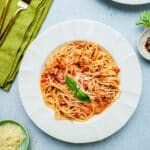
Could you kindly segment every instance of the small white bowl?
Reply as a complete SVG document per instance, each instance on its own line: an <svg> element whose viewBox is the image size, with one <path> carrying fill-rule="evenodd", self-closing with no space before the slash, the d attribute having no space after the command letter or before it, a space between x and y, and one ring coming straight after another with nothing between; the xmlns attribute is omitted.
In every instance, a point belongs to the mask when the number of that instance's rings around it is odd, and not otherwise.
<svg viewBox="0 0 150 150"><path fill-rule="evenodd" d="M147 40L148 37L150 37L150 28L146 28L139 38L138 42L137 43L137 47L139 51L139 52L142 56L143 57L148 60L150 61L150 51L149 53L145 47L145 44Z"/></svg>

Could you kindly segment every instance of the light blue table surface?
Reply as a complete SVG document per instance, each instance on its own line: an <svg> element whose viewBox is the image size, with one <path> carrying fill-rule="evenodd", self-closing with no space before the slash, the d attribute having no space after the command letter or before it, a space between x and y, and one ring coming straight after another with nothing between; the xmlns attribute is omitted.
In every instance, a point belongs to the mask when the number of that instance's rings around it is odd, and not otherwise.
<svg viewBox="0 0 150 150"><path fill-rule="evenodd" d="M122 33L123 36L129 40L131 44L138 56L141 66L143 77L142 76L143 84L143 89L141 99L137 109L133 116L123 129L118 132L110 137L104 140L95 143L78 145L65 143L52 138L44 133L34 125L27 115L21 103L18 90L18 80L15 81L9 93L0 90L0 119L13 119L18 121L25 125L29 131L31 139L30 147L34 150L150 150L150 62L146 61L140 57L137 51L136 44L137 39L140 34L143 30L143 28L135 25L136 20L139 18L139 14L144 10L150 10L150 5L136 6L128 6L117 4L108 0L54 0L52 7L42 27L41 32L45 30L48 27L52 25L65 20L76 19L90 19L99 21L107 24L111 26L117 30Z"/></svg>

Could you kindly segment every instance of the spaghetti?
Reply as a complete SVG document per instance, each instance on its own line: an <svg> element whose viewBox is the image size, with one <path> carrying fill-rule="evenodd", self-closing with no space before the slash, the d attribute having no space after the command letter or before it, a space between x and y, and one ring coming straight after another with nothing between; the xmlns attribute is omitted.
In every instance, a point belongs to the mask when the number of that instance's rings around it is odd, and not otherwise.
<svg viewBox="0 0 150 150"><path fill-rule="evenodd" d="M43 97L44 101L48 107L52 108L55 113L55 117L58 119L64 119L76 121L85 121L97 114L99 114L105 110L110 104L116 100L120 92L119 86L120 82L119 75L120 70L112 57L105 49L93 42L83 41L72 41L74 42L69 42L58 48L48 59L46 65L43 70L41 76L40 84ZM83 91L87 93L90 98L90 102L84 102L75 97L72 91L66 86L65 78L67 75L71 76L78 84L78 85Z"/></svg>

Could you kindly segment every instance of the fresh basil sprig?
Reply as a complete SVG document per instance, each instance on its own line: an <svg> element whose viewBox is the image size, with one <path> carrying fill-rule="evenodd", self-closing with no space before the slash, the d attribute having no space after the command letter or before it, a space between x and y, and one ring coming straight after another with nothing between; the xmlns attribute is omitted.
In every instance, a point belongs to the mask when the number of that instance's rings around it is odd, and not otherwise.
<svg viewBox="0 0 150 150"><path fill-rule="evenodd" d="M68 86L70 90L72 90L76 98L77 98L81 101L86 102L90 102L90 96L89 98L88 94L84 93L86 92L81 91L81 89L77 87L77 82L72 78L67 75L65 80L67 85Z"/></svg>
<svg viewBox="0 0 150 150"><path fill-rule="evenodd" d="M146 11L145 11L143 12L142 13L140 18L136 23L136 25L141 25L142 24L146 27L150 27L150 12Z"/></svg>

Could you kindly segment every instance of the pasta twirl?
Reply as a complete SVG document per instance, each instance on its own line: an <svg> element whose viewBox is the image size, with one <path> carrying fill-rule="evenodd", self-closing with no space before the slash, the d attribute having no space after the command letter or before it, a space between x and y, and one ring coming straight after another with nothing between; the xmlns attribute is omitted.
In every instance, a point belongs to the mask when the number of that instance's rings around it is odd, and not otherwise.
<svg viewBox="0 0 150 150"><path fill-rule="evenodd" d="M69 42L61 46L49 57L41 75L40 85L43 96L44 101L48 107L54 110L56 119L64 119L76 121L86 121L95 115L99 114L105 110L112 102L116 100L120 92L119 86L120 82L119 75L120 70L111 55L102 47L93 42L83 41L72 41L74 42ZM66 86L65 79L66 75L70 76L77 82L79 87L88 94L90 98L90 102L85 102L81 101L75 97L71 90Z"/></svg>

